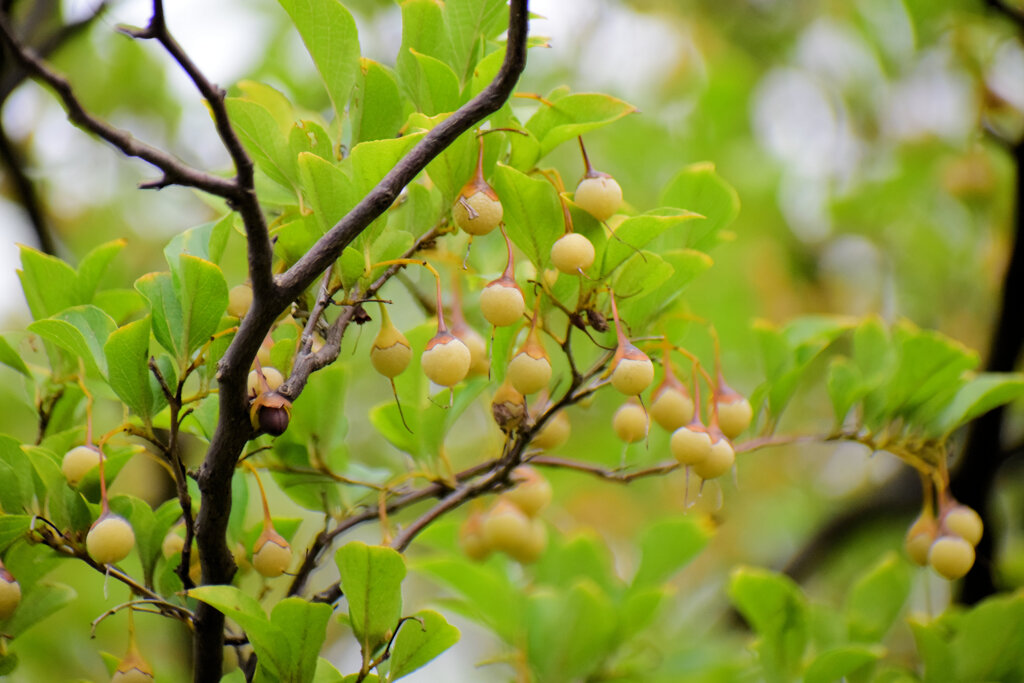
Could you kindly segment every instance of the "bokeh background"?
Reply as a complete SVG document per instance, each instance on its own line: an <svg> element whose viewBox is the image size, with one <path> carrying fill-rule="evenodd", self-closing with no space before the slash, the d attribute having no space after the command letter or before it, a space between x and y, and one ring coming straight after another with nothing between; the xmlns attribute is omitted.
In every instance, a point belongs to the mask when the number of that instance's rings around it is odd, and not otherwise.
<svg viewBox="0 0 1024 683"><path fill-rule="evenodd" d="M777 324L803 314L879 315L937 329L986 355L992 334L1012 242L1015 168L1010 149L1024 130L1024 53L1019 25L980 0L636 0L534 0L532 33L547 37L547 47L533 47L519 90L542 94L565 83L575 91L602 91L633 103L640 111L587 138L592 160L619 180L628 203L641 210L654 206L663 186L683 164L708 160L738 191L743 206L730 241L714 251L715 266L686 292L691 312L713 319L721 335L728 380L746 394L764 379L751 323L760 318ZM678 593L663 628L696 644L732 623L721 588L729 568L741 562L781 568L799 558L804 586L823 601L838 600L850 575L899 544L916 505L915 492L833 543L814 535L829 519L889 491L900 467L894 458L849 447L815 445L762 451L741 458L736 482L726 482L713 545L678 579ZM21 329L29 318L16 276L17 244L44 245L72 263L95 244L121 236L129 243L108 279L123 283L163 266L161 248L172 235L217 216L217 207L181 187L149 192L135 189L153 173L70 126L50 93L32 82L2 89L2 133L11 151L0 181L0 331ZM191 85L157 48L114 33L117 24L145 25L148 3L114 0L107 10L50 55L93 111L203 168L228 168L228 160ZM183 0L167 4L168 20L180 41L213 80L229 88L243 77L269 83L309 110L326 111L330 105L297 33L277 4L268 0ZM552 477L559 503L550 520L565 533L590 528L614 548L623 573L636 562L629 545L648 519L682 507L682 481L673 477L619 488L562 473ZM1020 464L1010 464L995 493L1003 586L1024 584L1024 484ZM485 632L459 620L465 641L415 680L505 680L507 669L474 666L494 649ZM401 38L400 13L396 3L353 0L364 55L392 64ZM14 681L102 679L96 646L120 653L124 632L104 626L96 641L64 655L60 670L24 667ZM820 433L831 423L821 364L778 429L786 433ZM24 437L34 423L14 372L0 366L0 430ZM35 0L37 37L92 14L96 2ZM55 644L54 622L84 635L100 607L87 599L25 637L42 650ZM573 450L599 450L609 435L589 426L614 407L611 396L574 413ZM939 610L947 597L946 584L922 574L912 604L917 611ZM580 172L575 150L568 146L551 159L569 178ZM40 218L33 224L15 180L19 174L30 182ZM240 238L225 265L231 283L244 279ZM1017 444L1024 430L1017 410L1006 424L1006 441ZM171 644L182 637L154 626L153 640ZM350 663L356 653L340 645L333 656ZM727 642L739 648L746 634L737 630ZM365 388L377 401L388 395L376 386ZM105 590L101 577L92 577L96 597ZM892 646L913 651L909 635ZM706 353L707 339L686 340ZM366 420L351 406L350 423ZM657 461L658 452L632 455ZM434 590L424 583L423 603Z"/></svg>

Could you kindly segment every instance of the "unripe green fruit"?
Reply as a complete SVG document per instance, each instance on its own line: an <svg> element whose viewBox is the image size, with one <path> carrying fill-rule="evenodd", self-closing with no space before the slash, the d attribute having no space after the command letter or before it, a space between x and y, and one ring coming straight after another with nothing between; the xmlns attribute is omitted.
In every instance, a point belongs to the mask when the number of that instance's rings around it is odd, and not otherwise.
<svg viewBox="0 0 1024 683"><path fill-rule="evenodd" d="M730 439L734 439L749 427L753 416L753 410L748 400L742 396L730 401L721 401L717 402L718 425L724 435Z"/></svg>
<svg viewBox="0 0 1024 683"><path fill-rule="evenodd" d="M86 546L89 556L96 562L102 565L107 564L116 564L128 556L135 544L135 537L132 527L129 522L120 516L108 513L97 520L92 526L86 538Z"/></svg>
<svg viewBox="0 0 1024 683"><path fill-rule="evenodd" d="M461 548L468 558L477 561L483 561L490 555L491 549L484 539L482 531L482 516L474 511L464 522L460 527L459 534L459 540Z"/></svg>
<svg viewBox="0 0 1024 683"><path fill-rule="evenodd" d="M701 461L692 465L692 469L695 474L705 480L717 478L730 471L735 461L735 452L727 439L721 438L713 443L707 457Z"/></svg>
<svg viewBox="0 0 1024 683"><path fill-rule="evenodd" d="M694 403L691 397L676 387L664 385L655 393L650 412L655 421L663 428L672 432L687 424L693 419L694 411Z"/></svg>
<svg viewBox="0 0 1024 683"><path fill-rule="evenodd" d="M931 514L922 513L910 526L905 537L904 544L908 555L912 562L920 566L927 566L929 553L932 544L935 540L936 528L935 521Z"/></svg>
<svg viewBox="0 0 1024 683"><path fill-rule="evenodd" d="M526 535L520 543L506 552L521 564L529 564L537 561L547 547L548 537L547 529L542 520L535 518L530 520Z"/></svg>
<svg viewBox="0 0 1024 683"><path fill-rule="evenodd" d="M500 429L506 432L512 432L520 426L526 414L525 397L506 381L496 391L491 403L492 414Z"/></svg>
<svg viewBox="0 0 1024 683"><path fill-rule="evenodd" d="M19 583L15 579L1 564L0 567L0 623L12 616L19 604L22 596L21 588Z"/></svg>
<svg viewBox="0 0 1024 683"><path fill-rule="evenodd" d="M503 215L503 208L501 203L493 193L467 185L462 191L452 208L453 218L457 226L470 235L479 236L487 234L494 230L501 222Z"/></svg>
<svg viewBox="0 0 1024 683"><path fill-rule="evenodd" d="M622 190L616 180L607 174L600 174L595 177L586 177L582 179L577 187L573 200L576 204L585 210L598 220L604 220L612 216L618 209L622 202Z"/></svg>
<svg viewBox="0 0 1024 683"><path fill-rule="evenodd" d="M537 515L539 511L549 504L552 498L552 489L550 483L532 467L523 466L516 469L512 475L513 479L521 481L516 487L505 493L503 497L517 507L528 516L533 517Z"/></svg>
<svg viewBox="0 0 1024 683"><path fill-rule="evenodd" d="M654 369L653 364L647 356L631 345L626 356L621 357L613 365L610 378L613 386L622 393L629 396L636 396L645 390L650 384L654 376Z"/></svg>
<svg viewBox="0 0 1024 683"><path fill-rule="evenodd" d="M243 318L247 313L251 306L253 299L253 294L251 286L247 284L242 284L234 287L229 291L229 302L227 308L228 315L238 318Z"/></svg>
<svg viewBox="0 0 1024 683"><path fill-rule="evenodd" d="M550 418L534 436L530 443L532 447L548 451L556 449L568 442L571 432L571 422L567 413L560 411Z"/></svg>
<svg viewBox="0 0 1024 683"><path fill-rule="evenodd" d="M453 326L451 330L452 334L466 345L470 352L471 360L469 374L486 376L489 372L490 363L487 352L487 343L483 337L472 328L465 324L458 324Z"/></svg>
<svg viewBox="0 0 1024 683"><path fill-rule="evenodd" d="M258 573L267 578L274 578L282 575L291 563L292 557L290 546L284 538L279 535L271 528L266 528L254 546L254 551L252 564Z"/></svg>
<svg viewBox="0 0 1024 683"><path fill-rule="evenodd" d="M471 353L465 344L449 332L440 332L428 342L426 349L421 356L421 366L426 376L434 383L443 386L450 387L462 381L468 373L472 362Z"/></svg>
<svg viewBox="0 0 1024 683"><path fill-rule="evenodd" d="M389 324L382 327L374 341L370 353L371 363L377 372L387 377L392 378L402 373L408 366L411 360L412 352L411 347L406 337L396 328Z"/></svg>
<svg viewBox="0 0 1024 683"><path fill-rule="evenodd" d="M634 403L626 403L617 410L613 418L613 428L618 438L626 443L635 443L643 440L647 436L648 424L647 417L642 407Z"/></svg>
<svg viewBox="0 0 1024 683"><path fill-rule="evenodd" d="M511 554L527 543L531 530L530 518L516 506L507 501L499 500L495 507L485 514L481 527L481 533L484 541L490 548Z"/></svg>
<svg viewBox="0 0 1024 683"><path fill-rule="evenodd" d="M552 369L549 359L544 355L539 357L532 355L529 350L523 350L516 354L510 362L507 369L506 378L513 387L522 394L529 395L547 387L552 375Z"/></svg>
<svg viewBox="0 0 1024 683"><path fill-rule="evenodd" d="M66 453L63 459L61 469L70 486L75 486L83 479L90 470L99 465L100 459L100 451L93 447L83 445L73 448Z"/></svg>
<svg viewBox="0 0 1024 683"><path fill-rule="evenodd" d="M222 672L225 676L237 669L239 665L239 660L238 653L235 647L225 645L223 653Z"/></svg>
<svg viewBox="0 0 1024 683"><path fill-rule="evenodd" d="M570 274L575 274L590 267L593 263L596 255L593 244L584 236L578 233L568 233L554 243L551 250L551 259L554 266L563 273Z"/></svg>
<svg viewBox="0 0 1024 683"><path fill-rule="evenodd" d="M692 466L704 461L710 456L712 444L709 434L703 429L696 429L691 426L684 426L673 432L670 442L670 448L674 457L681 465Z"/></svg>
<svg viewBox="0 0 1024 683"><path fill-rule="evenodd" d="M269 366L263 366L262 371L268 387L267 391L276 391L283 383L285 379L280 371L273 367ZM249 396L256 396L263 393L264 389L257 370L253 370L248 374L247 381L247 391Z"/></svg>
<svg viewBox="0 0 1024 683"><path fill-rule="evenodd" d="M495 326L506 326L516 323L522 318L525 307L525 301L522 292L514 280L503 277L490 282L480 293L480 310L485 319Z"/></svg>
<svg viewBox="0 0 1024 683"><path fill-rule="evenodd" d="M929 564L943 577L951 580L961 578L969 571L975 560L975 552L973 546L967 541L957 536L941 536L931 546L928 557Z"/></svg>
<svg viewBox="0 0 1024 683"><path fill-rule="evenodd" d="M941 520L942 527L953 534L962 538L973 546L977 545L983 534L983 522L979 514L973 509L968 506L958 504L947 511Z"/></svg>

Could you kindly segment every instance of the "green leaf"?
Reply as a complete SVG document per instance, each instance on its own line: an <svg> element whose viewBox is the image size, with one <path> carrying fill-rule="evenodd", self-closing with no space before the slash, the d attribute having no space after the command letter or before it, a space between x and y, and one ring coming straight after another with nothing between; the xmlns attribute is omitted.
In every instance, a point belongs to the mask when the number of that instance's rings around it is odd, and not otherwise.
<svg viewBox="0 0 1024 683"><path fill-rule="evenodd" d="M646 529L641 539L642 558L632 584L632 589L646 587L662 583L697 556L704 548L710 539L710 534L706 528L690 516L658 521Z"/></svg>
<svg viewBox="0 0 1024 683"><path fill-rule="evenodd" d="M560 588L566 588L583 576L592 580L609 594L618 593L623 583L613 572L611 555L606 544L593 532L581 532L559 543L557 538L553 538L547 550L540 559L535 568L535 579L537 583Z"/></svg>
<svg viewBox="0 0 1024 683"><path fill-rule="evenodd" d="M349 175L333 164L307 152L303 152L299 157L299 174L302 179L302 190L311 205L322 233L327 232L353 208L358 200L355 188Z"/></svg>
<svg viewBox="0 0 1024 683"><path fill-rule="evenodd" d="M355 144L366 141L396 137L405 119L405 103L399 91L398 83L392 70L376 61L366 58L361 58L359 71L355 82L349 114L349 119L352 126L352 139Z"/></svg>
<svg viewBox="0 0 1024 683"><path fill-rule="evenodd" d="M453 205L461 189L474 173L477 154L477 143L475 131L470 130L460 136L428 164L426 170L431 180L440 190L443 204L446 206ZM409 117L408 126L429 131L447 118L447 113L431 117L420 114L414 114ZM496 146L485 147L485 171L493 166L493 160L488 165L488 151Z"/></svg>
<svg viewBox="0 0 1024 683"><path fill-rule="evenodd" d="M1018 592L1011 595L1001 595L990 598L977 605L960 620L951 643L952 658L956 665L956 681L1024 681L1024 658L1020 657L1024 649L1024 594Z"/></svg>
<svg viewBox="0 0 1024 683"><path fill-rule="evenodd" d="M912 620L909 623L917 647L918 655L924 666L924 674L923 679L925 683L955 683L957 666L948 641L948 637L941 625L937 622L923 623Z"/></svg>
<svg viewBox="0 0 1024 683"><path fill-rule="evenodd" d="M237 83L237 87L243 94L245 99L260 105L267 109L277 124L281 133L286 135L293 126L297 117L293 105L281 91L267 84L250 80L242 80Z"/></svg>
<svg viewBox="0 0 1024 683"><path fill-rule="evenodd" d="M628 259L635 256L637 252L653 240L667 231L694 219L704 218L687 210L677 215L666 216L658 215L644 215L627 218L614 230L614 237L608 239L604 252L601 258L600 277L605 278ZM674 243L684 241L678 238L673 240Z"/></svg>
<svg viewBox="0 0 1024 683"><path fill-rule="evenodd" d="M289 656L287 668L282 672L282 683L309 683L314 680L319 652L326 636L326 630L332 611L331 606L323 603L312 603L295 596L279 601L271 612L271 623L281 634L288 648Z"/></svg>
<svg viewBox="0 0 1024 683"><path fill-rule="evenodd" d="M542 158L560 144L584 134L612 123L635 111L635 107L623 101L605 94L582 93L567 95L554 100L550 106L542 104L535 114L528 120L525 127L539 142L539 153ZM678 207L699 211L701 210L691 207Z"/></svg>
<svg viewBox="0 0 1024 683"><path fill-rule="evenodd" d="M164 249L165 258L172 272L177 272L181 270L180 259L181 255L186 254L215 264L219 262L226 246L234 218L234 213L228 213L219 220L194 227L174 236Z"/></svg>
<svg viewBox="0 0 1024 683"><path fill-rule="evenodd" d="M2 622L2 633L11 638L15 638L72 602L76 599L77 594L72 587L61 584L40 582L24 593L18 608L6 622Z"/></svg>
<svg viewBox="0 0 1024 683"><path fill-rule="evenodd" d="M511 167L499 163L496 167L494 177L494 187L500 198L504 209L504 219L509 237L517 247L523 251L540 272L550 259L551 246L565 233L560 202L554 187L544 179L533 178Z"/></svg>
<svg viewBox="0 0 1024 683"><path fill-rule="evenodd" d="M873 642L881 641L901 611L909 595L911 584L911 572L906 563L894 552L890 552L877 564L855 582L847 594L845 606L845 613L849 629L849 636L852 641Z"/></svg>
<svg viewBox="0 0 1024 683"><path fill-rule="evenodd" d="M410 48L407 52L399 54L397 68L402 86L418 110L429 116L455 111L460 104L459 79L449 66L440 60Z"/></svg>
<svg viewBox="0 0 1024 683"><path fill-rule="evenodd" d="M232 123L241 141L251 155L258 168L280 185L293 191L297 189L299 184L296 160L292 155L286 134L282 132L270 111L260 104L246 99L229 97L225 99L225 105Z"/></svg>
<svg viewBox="0 0 1024 683"><path fill-rule="evenodd" d="M769 681L785 681L794 679L801 668L800 663L809 638L809 619L806 601L798 586L788 577L762 569L741 567L732 572L728 589L730 600L759 636L755 646L763 672L764 678Z"/></svg>
<svg viewBox="0 0 1024 683"><path fill-rule="evenodd" d="M127 242L123 239L115 239L93 248L81 261L77 270L78 287L77 295L83 303L89 303L93 301L99 281L105 273L110 263L125 246Z"/></svg>
<svg viewBox="0 0 1024 683"><path fill-rule="evenodd" d="M997 407L1016 400L1024 395L1024 377L1017 373L982 373L967 381L957 392L949 404L936 421L936 430L942 434L946 434Z"/></svg>
<svg viewBox="0 0 1024 683"><path fill-rule="evenodd" d="M317 122L303 119L293 124L289 130L288 135L289 150L292 156L296 158L302 153L311 153L330 162L335 159L335 155L333 143L327 131Z"/></svg>
<svg viewBox="0 0 1024 683"><path fill-rule="evenodd" d="M282 7L287 11L298 30L315 65L320 74L334 107L336 120L342 120L359 69L360 47L356 24L350 12L337 0L279 0Z"/></svg>
<svg viewBox="0 0 1024 683"><path fill-rule="evenodd" d="M0 335L0 363L9 366L31 380L31 373L19 354L4 336Z"/></svg>
<svg viewBox="0 0 1024 683"><path fill-rule="evenodd" d="M444 7L444 16L452 46L451 65L461 82L465 83L472 74L473 68L482 55L487 40L494 38L507 26L508 7L506 0L446 0Z"/></svg>
<svg viewBox="0 0 1024 683"><path fill-rule="evenodd" d="M316 671L313 679L313 683L344 683L345 678L334 666L331 662L324 658L318 658ZM362 680L368 683L376 683L377 676L372 674Z"/></svg>
<svg viewBox="0 0 1024 683"><path fill-rule="evenodd" d="M644 250L627 259L624 266L615 272L611 284L615 293L621 319L633 325L633 329L641 329L635 324L640 322L636 313L637 308L646 313L651 307L646 298L657 290L670 279L674 271L671 265L655 252Z"/></svg>
<svg viewBox="0 0 1024 683"><path fill-rule="evenodd" d="M423 610L404 620L391 648L390 667L387 681L394 681L420 668L454 645L460 638L460 631L448 623L442 615L430 610Z"/></svg>
<svg viewBox="0 0 1024 683"><path fill-rule="evenodd" d="M59 259L23 245L19 245L22 268L17 271L33 318L37 320L50 317L69 307L86 303L80 296L78 274L71 266Z"/></svg>
<svg viewBox="0 0 1024 683"><path fill-rule="evenodd" d="M121 327L111 334L104 348L109 369L108 384L129 408L147 422L162 406L161 399L153 395L150 384L150 372L148 368L149 344L151 317L146 317Z"/></svg>
<svg viewBox="0 0 1024 683"><path fill-rule="evenodd" d="M142 564L144 573L150 580L157 561L162 555L162 545L167 528L160 530L157 518L149 504L144 501L133 496L121 495L110 499L110 505L112 510L129 521L135 534L135 546Z"/></svg>
<svg viewBox="0 0 1024 683"><path fill-rule="evenodd" d="M423 136L423 133L415 133L398 138L363 142L352 148L350 156L346 160L349 166L357 194L361 197L370 192L392 169Z"/></svg>
<svg viewBox="0 0 1024 683"><path fill-rule="evenodd" d="M709 162L701 162L687 167L681 171L667 184L660 197L659 204L695 212L705 217L705 220L697 222L687 236L687 246L700 249L706 249L716 244L718 233L729 226L739 213L740 204L738 195L734 188L718 175L713 164Z"/></svg>
<svg viewBox="0 0 1024 683"><path fill-rule="evenodd" d="M340 574L342 587L348 603L349 616L354 633L361 646L364 658L370 657L375 650L386 642L398 624L402 606L401 584L406 572L405 564L400 554L388 547L367 545L356 540L343 546L335 555Z"/></svg>
<svg viewBox="0 0 1024 683"><path fill-rule="evenodd" d="M820 653L807 669L803 679L804 683L830 683L841 680L867 667L882 658L885 654L885 648L878 645L871 646L847 645Z"/></svg>
<svg viewBox="0 0 1024 683"><path fill-rule="evenodd" d="M0 554L4 551L15 541L22 537L28 530L32 523L34 517L30 515L4 514L0 518Z"/></svg>
<svg viewBox="0 0 1024 683"><path fill-rule="evenodd" d="M28 329L82 359L90 371L104 377L107 373L107 361L103 353L103 346L117 326L113 319L102 310L91 305L68 308L52 318L37 321L29 325Z"/></svg>
<svg viewBox="0 0 1024 683"><path fill-rule="evenodd" d="M972 369L979 361L977 353L968 349L958 342L935 331L918 329L906 322L896 327L894 336L898 350L898 361L895 371L886 385L886 414L893 416L903 416L916 421L926 422L937 417L937 413L958 390L962 384L961 377L965 371Z"/></svg>
<svg viewBox="0 0 1024 683"><path fill-rule="evenodd" d="M856 367L848 358L838 357L830 361L827 383L827 388L833 408L836 425L842 425L854 404L860 399L863 383Z"/></svg>
<svg viewBox="0 0 1024 683"><path fill-rule="evenodd" d="M613 649L616 615L610 598L591 581L585 579L575 583L565 592L538 591L528 597L529 627L527 631L527 650L532 666L540 680L565 681L586 679L586 674L600 669L603 661Z"/></svg>
<svg viewBox="0 0 1024 683"><path fill-rule="evenodd" d="M434 0L405 0L401 3L402 15L402 40L398 55L406 54L410 49L435 58L447 64L451 64L452 46L442 14L442 4ZM402 76L399 72L399 81L402 82Z"/></svg>
<svg viewBox="0 0 1024 683"><path fill-rule="evenodd" d="M508 644L516 643L522 635L524 612L524 603L521 593L513 586L502 568L491 564L484 565L450 557L436 557L419 561L414 566L415 571L424 574L445 585L463 597L457 602L450 601L451 606L492 630Z"/></svg>

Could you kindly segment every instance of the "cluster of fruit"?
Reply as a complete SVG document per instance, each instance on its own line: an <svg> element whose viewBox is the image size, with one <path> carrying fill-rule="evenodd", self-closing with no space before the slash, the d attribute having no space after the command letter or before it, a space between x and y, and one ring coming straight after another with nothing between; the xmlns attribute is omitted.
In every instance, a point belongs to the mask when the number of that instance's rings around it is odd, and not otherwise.
<svg viewBox="0 0 1024 683"><path fill-rule="evenodd" d="M973 508L945 498L940 505L940 513L936 519L929 505L908 529L904 545L911 560L920 566L930 565L938 574L949 580L961 578L970 570L975 560L975 549L983 534L983 523L981 517Z"/></svg>
<svg viewBox="0 0 1024 683"><path fill-rule="evenodd" d="M459 535L460 545L469 558L479 561L485 560L492 552L503 552L523 564L535 562L547 547L548 538L547 529L538 514L552 499L552 490L549 482L531 466L521 466L512 472L511 479L515 487L501 495L489 509L471 513L462 525Z"/></svg>

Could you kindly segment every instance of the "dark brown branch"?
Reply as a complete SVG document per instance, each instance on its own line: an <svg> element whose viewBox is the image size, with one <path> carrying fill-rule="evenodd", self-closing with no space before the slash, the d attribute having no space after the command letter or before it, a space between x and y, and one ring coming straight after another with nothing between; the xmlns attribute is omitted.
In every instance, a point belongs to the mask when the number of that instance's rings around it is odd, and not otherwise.
<svg viewBox="0 0 1024 683"><path fill-rule="evenodd" d="M499 109L509 97L526 63L526 41L528 22L527 0L511 0L506 58L495 79L473 99L431 130L384 178L360 203L337 224L305 255L278 279L286 300L291 301L313 282L369 224L393 203L401 191L428 163L462 134Z"/></svg>
<svg viewBox="0 0 1024 683"><path fill-rule="evenodd" d="M0 158L6 175L11 178L18 201L24 210L40 245L41 250L47 254L56 255L57 248L45 216L41 201L36 191L35 185L25 172L23 159L0 123Z"/></svg>
<svg viewBox="0 0 1024 683"><path fill-rule="evenodd" d="M427 134L363 200L286 273L278 278L277 285L271 292L255 289L253 303L218 367L220 405L218 426L197 477L201 500L196 528L204 584L222 584L230 582L236 568L226 542L227 523L231 507L231 479L240 454L253 432L247 413L245 387L248 368L276 317L336 259L344 248L391 205L400 192L426 165L460 135L500 108L509 97L525 65L527 29L527 0L512 0L505 60L496 78L480 94ZM195 611L194 683L212 683L220 680L224 626L224 615L202 602Z"/></svg>
<svg viewBox="0 0 1024 683"><path fill-rule="evenodd" d="M957 500L974 508L981 516L987 530L976 549L978 559L961 585L960 600L972 605L997 591L994 573L997 533L992 533L994 520L991 499L998 473L1010 451L1004 445L1006 406L1001 406L976 419L970 426L961 461L951 480L951 491ZM1024 299L1024 216L1020 204L1024 191L1024 140L1020 140L1011 148L1016 174L1014 189L1015 205L1012 226L1012 249L1003 280L1000 307L992 334L986 367L987 372L1011 372L1017 367L1024 349L1024 318L1021 314L1020 304ZM1018 24L1024 28L1024 18L1020 18Z"/></svg>
<svg viewBox="0 0 1024 683"><path fill-rule="evenodd" d="M162 0L154 0L152 17L146 30L122 28L122 32L139 39L153 39L159 42L188 76L210 107L218 134L234 165L236 173L236 191L228 198L231 206L238 210L243 219L248 240L248 256L250 275L254 292L258 295L269 295L273 292L272 261L272 249L266 222L256 196L254 184L254 165L230 122L225 104L225 91L208 80L170 32L166 22Z"/></svg>
<svg viewBox="0 0 1024 683"><path fill-rule="evenodd" d="M215 176L193 168L166 152L136 139L128 132L113 126L87 112L67 80L49 67L31 50L22 45L15 35L5 16L0 16L0 36L12 55L30 75L44 82L53 89L65 107L69 120L77 126L96 135L118 149L127 156L139 158L161 170L167 182L197 188L219 197L231 198L238 193L234 181Z"/></svg>

